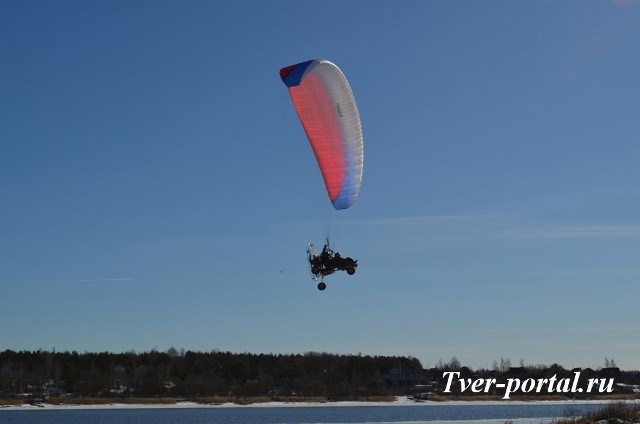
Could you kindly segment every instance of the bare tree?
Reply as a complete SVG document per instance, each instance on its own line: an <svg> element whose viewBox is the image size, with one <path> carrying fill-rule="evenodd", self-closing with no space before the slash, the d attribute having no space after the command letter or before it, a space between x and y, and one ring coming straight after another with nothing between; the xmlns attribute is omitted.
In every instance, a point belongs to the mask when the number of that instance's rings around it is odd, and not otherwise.
<svg viewBox="0 0 640 424"><path fill-rule="evenodd" d="M460 362L456 356L453 356L450 360L448 364L449 369L454 370L458 370L461 368L461 364Z"/></svg>

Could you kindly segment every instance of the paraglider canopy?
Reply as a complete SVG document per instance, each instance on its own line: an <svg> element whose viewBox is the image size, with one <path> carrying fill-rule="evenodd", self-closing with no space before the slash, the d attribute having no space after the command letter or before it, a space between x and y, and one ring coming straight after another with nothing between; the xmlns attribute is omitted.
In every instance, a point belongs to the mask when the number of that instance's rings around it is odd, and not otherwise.
<svg viewBox="0 0 640 424"><path fill-rule="evenodd" d="M359 195L363 170L363 139L359 113L350 87L344 75L336 65L326 60L313 60L281 68L280 77L288 88L293 103L313 150L321 171L329 197L335 209L346 209L353 205Z"/></svg>

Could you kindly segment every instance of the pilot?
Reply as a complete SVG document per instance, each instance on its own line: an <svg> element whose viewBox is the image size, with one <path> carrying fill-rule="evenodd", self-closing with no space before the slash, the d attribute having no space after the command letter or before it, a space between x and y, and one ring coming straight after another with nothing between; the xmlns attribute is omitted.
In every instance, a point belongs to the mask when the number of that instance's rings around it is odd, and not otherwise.
<svg viewBox="0 0 640 424"><path fill-rule="evenodd" d="M331 253L331 252L327 245L325 245L321 254L321 258L323 263L328 265L331 261L332 260Z"/></svg>

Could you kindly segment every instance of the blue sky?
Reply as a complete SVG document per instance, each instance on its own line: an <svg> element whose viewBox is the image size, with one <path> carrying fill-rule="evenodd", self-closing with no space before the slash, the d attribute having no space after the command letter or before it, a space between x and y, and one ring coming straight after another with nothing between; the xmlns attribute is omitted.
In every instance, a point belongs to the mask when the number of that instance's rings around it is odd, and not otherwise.
<svg viewBox="0 0 640 424"><path fill-rule="evenodd" d="M508 357L514 363L599 367L607 356L624 369L640 369L640 260L640 125L637 117L640 104L640 3L631 0L431 1L357 1L279 1L2 1L0 16L0 348L115 351L179 348L262 353L301 353L310 351L415 356L427 367L455 356L464 364L479 368ZM365 168L360 199L347 211L332 210L311 150L277 71L283 66L321 57L335 62L348 77L361 113L365 146ZM305 243L321 244L328 233L335 249L360 261L356 276L331 275L325 293L317 290L306 265Z"/></svg>

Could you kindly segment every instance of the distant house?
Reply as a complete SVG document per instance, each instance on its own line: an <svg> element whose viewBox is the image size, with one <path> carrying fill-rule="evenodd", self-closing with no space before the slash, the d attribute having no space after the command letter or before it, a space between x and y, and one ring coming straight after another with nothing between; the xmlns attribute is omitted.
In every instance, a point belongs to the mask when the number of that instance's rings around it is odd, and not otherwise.
<svg viewBox="0 0 640 424"><path fill-rule="evenodd" d="M510 367L506 374L509 376L523 376L528 374L527 370L523 367Z"/></svg>
<svg viewBox="0 0 640 424"><path fill-rule="evenodd" d="M426 384L426 377L420 372L413 370L406 366L400 363L398 363L384 375L385 382L395 395L411 394L415 389L413 387Z"/></svg>

